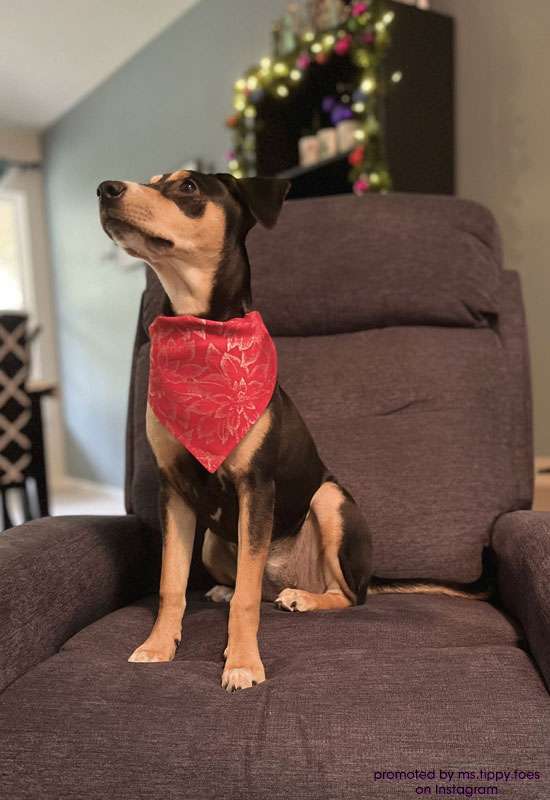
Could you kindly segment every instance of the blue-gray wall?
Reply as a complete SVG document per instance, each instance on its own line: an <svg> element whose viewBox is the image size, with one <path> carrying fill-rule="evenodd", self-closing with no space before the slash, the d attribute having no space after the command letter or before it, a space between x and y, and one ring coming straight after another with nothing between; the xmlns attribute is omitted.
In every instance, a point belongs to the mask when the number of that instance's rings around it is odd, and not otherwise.
<svg viewBox="0 0 550 800"><path fill-rule="evenodd" d="M143 285L143 273L120 268L104 257L109 253L109 241L99 226L95 188L105 178L142 179L174 168L190 158L202 157L222 168L230 139L222 123L231 110L232 86L243 70L269 51L271 22L286 8L287 0L202 0L47 131L44 138L47 206L52 248L61 368L62 398L66 430L67 474L113 485L122 485L125 417L131 352L139 298Z"/></svg>

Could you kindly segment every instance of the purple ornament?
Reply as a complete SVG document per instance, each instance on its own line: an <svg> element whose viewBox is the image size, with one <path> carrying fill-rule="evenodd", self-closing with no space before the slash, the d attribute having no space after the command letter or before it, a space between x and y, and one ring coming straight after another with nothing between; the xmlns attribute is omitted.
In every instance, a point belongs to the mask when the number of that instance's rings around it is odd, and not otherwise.
<svg viewBox="0 0 550 800"><path fill-rule="evenodd" d="M336 104L331 113L331 121L334 126L343 121L349 119L353 118L353 113L349 107L345 105L341 104Z"/></svg>

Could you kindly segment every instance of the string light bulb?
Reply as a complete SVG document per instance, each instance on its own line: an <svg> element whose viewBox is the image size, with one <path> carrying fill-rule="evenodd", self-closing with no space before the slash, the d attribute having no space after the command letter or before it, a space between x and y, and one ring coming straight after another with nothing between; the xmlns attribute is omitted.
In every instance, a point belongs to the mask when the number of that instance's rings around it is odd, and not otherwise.
<svg viewBox="0 0 550 800"><path fill-rule="evenodd" d="M357 101L359 102L355 102L352 106L352 110L357 113L363 113L365 110L365 105L363 102Z"/></svg>
<svg viewBox="0 0 550 800"><path fill-rule="evenodd" d="M257 88L258 84L258 79L257 77L253 75L248 78L246 84L247 88L252 91Z"/></svg>
<svg viewBox="0 0 550 800"><path fill-rule="evenodd" d="M237 97L234 103L234 108L239 112L243 111L246 105L244 98L240 97Z"/></svg>
<svg viewBox="0 0 550 800"><path fill-rule="evenodd" d="M260 66L265 70L269 70L271 66L271 59L268 57L263 57L260 61Z"/></svg>
<svg viewBox="0 0 550 800"><path fill-rule="evenodd" d="M365 139L365 131L361 129L359 129L354 132L354 138L358 141L364 141Z"/></svg>
<svg viewBox="0 0 550 800"><path fill-rule="evenodd" d="M289 91L287 87L283 84L279 84L281 85L277 86L276 92L278 96L284 98L288 96L289 95Z"/></svg>
<svg viewBox="0 0 550 800"><path fill-rule="evenodd" d="M244 79L240 79L235 82L235 89L242 92L246 87L246 83Z"/></svg>
<svg viewBox="0 0 550 800"><path fill-rule="evenodd" d="M326 47L330 47L335 44L335 39L334 35L330 34L323 36L323 43Z"/></svg>
<svg viewBox="0 0 550 800"><path fill-rule="evenodd" d="M394 83L398 83L401 81L402 77L402 72L400 71L395 71L391 76L391 81Z"/></svg>
<svg viewBox="0 0 550 800"><path fill-rule="evenodd" d="M233 159L228 162L228 166L231 171L237 170L239 167L239 163L237 160Z"/></svg>
<svg viewBox="0 0 550 800"><path fill-rule="evenodd" d="M321 52L322 50L322 45L318 42L316 42L311 45L311 52L317 54Z"/></svg>
<svg viewBox="0 0 550 800"><path fill-rule="evenodd" d="M245 108L244 112L244 116L247 118L255 118L257 113L255 107L253 106L249 106Z"/></svg>
<svg viewBox="0 0 550 800"><path fill-rule="evenodd" d="M299 81L301 79L302 75L301 71L297 69L292 69L290 73L290 76L291 80L295 81Z"/></svg>
<svg viewBox="0 0 550 800"><path fill-rule="evenodd" d="M273 70L275 74L280 76L284 76L288 74L288 69L287 65L282 62L278 62L273 65Z"/></svg>
<svg viewBox="0 0 550 800"><path fill-rule="evenodd" d="M372 185L379 185L380 183L380 177L378 173L376 172L372 172L369 176L369 180Z"/></svg>
<svg viewBox="0 0 550 800"><path fill-rule="evenodd" d="M368 94L374 89L376 85L374 79L369 76L362 81L360 85L361 91Z"/></svg>
<svg viewBox="0 0 550 800"><path fill-rule="evenodd" d="M315 35L313 31L306 31L303 36L303 40L306 42L311 42L315 39Z"/></svg>
<svg viewBox="0 0 550 800"><path fill-rule="evenodd" d="M394 12L390 11L388 11L383 15L382 20L383 21L385 25L390 25L394 19Z"/></svg>

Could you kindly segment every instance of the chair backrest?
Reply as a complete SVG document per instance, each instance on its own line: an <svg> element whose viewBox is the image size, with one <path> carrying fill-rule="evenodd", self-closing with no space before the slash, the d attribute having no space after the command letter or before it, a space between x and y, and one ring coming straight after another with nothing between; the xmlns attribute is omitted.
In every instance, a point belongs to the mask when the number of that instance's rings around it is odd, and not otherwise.
<svg viewBox="0 0 550 800"><path fill-rule="evenodd" d="M532 458L529 373L523 308L517 273L502 270L500 241L495 223L488 211L474 203L453 198L398 194L362 197L342 196L288 202L274 231L254 229L249 236L254 306L259 309L278 346L280 382L293 399L311 429L324 462L357 499L375 538L375 574L385 577L415 577L468 582L480 577L482 547L489 542L494 519L504 511L530 507L532 496ZM144 424L148 373L148 323L166 308L166 297L150 269L141 309L134 357L128 428L127 475L127 507L153 525L157 524L157 478Z"/></svg>

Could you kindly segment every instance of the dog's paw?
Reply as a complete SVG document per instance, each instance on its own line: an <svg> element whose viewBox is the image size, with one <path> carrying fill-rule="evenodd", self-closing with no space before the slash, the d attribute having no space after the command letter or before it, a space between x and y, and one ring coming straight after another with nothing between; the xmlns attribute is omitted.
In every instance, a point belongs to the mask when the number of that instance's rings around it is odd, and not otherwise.
<svg viewBox="0 0 550 800"><path fill-rule="evenodd" d="M305 590L286 588L280 592L274 603L277 608L292 612L297 611L302 612L316 610L316 605L315 596Z"/></svg>
<svg viewBox="0 0 550 800"><path fill-rule="evenodd" d="M135 650L128 659L129 662L136 663L153 663L168 662L174 659L177 648L179 645L179 640L175 639L168 639L166 640L147 640Z"/></svg>
<svg viewBox="0 0 550 800"><path fill-rule="evenodd" d="M265 671L260 661L259 664L254 666L245 666L237 667L228 665L227 662L223 671L221 685L228 692L232 692L243 689L249 688L265 681Z"/></svg>
<svg viewBox="0 0 550 800"><path fill-rule="evenodd" d="M221 603L224 602L229 603L234 593L234 588L222 585L215 585L205 594L205 598L217 603Z"/></svg>

